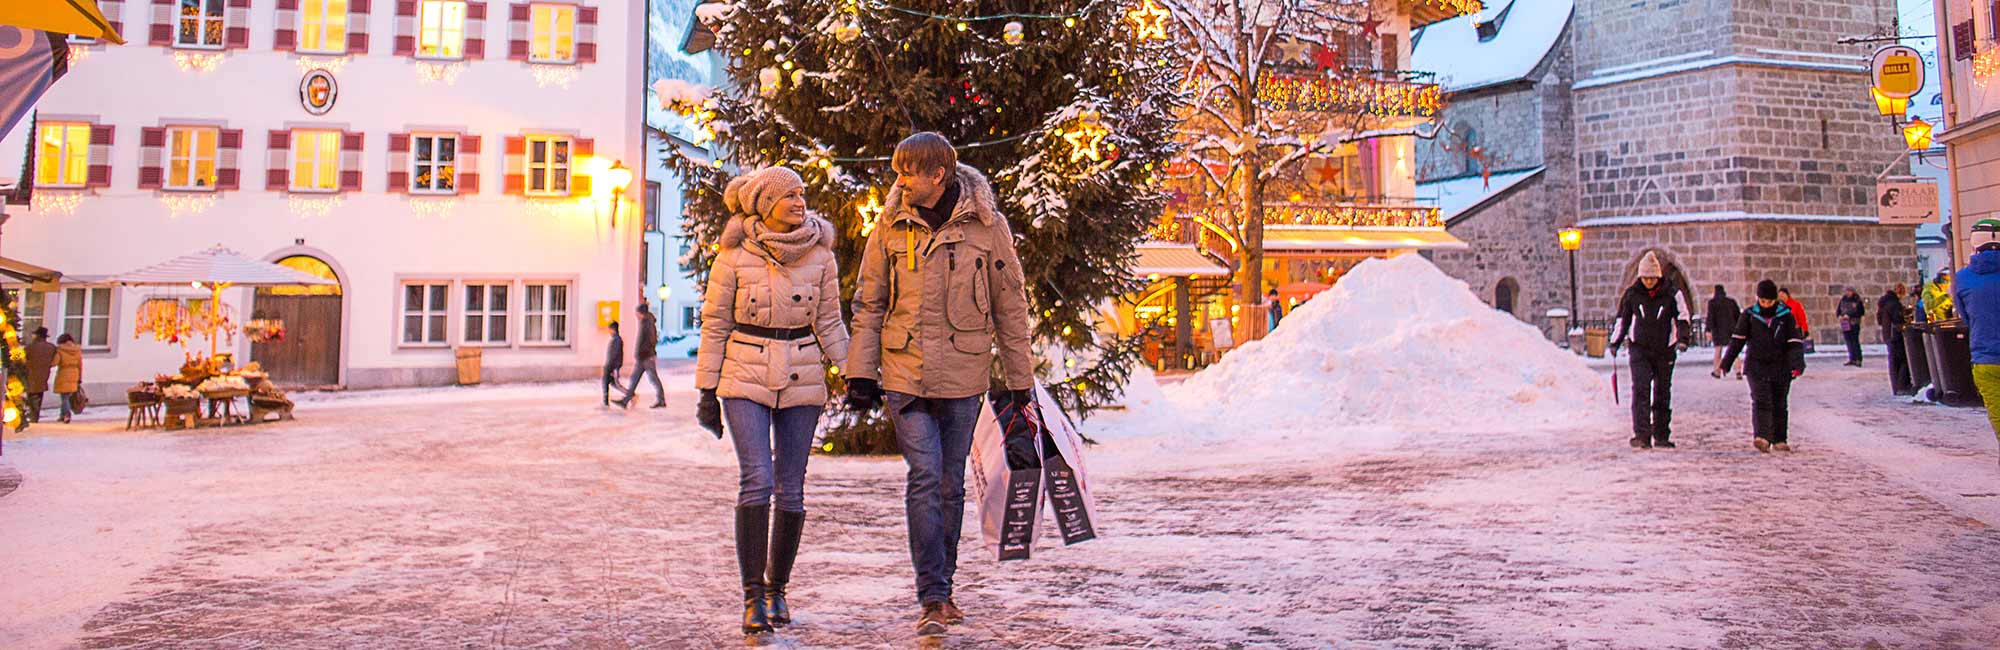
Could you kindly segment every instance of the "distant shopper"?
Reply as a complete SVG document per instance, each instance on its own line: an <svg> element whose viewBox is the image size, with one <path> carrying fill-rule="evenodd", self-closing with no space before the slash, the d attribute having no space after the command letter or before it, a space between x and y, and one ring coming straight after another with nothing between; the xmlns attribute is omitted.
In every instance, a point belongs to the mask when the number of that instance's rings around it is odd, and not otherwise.
<svg viewBox="0 0 2000 650"><path fill-rule="evenodd" d="M1953 290L1953 300L1960 315L1969 327L1974 381L1982 398L1996 435L2000 437L2000 220L1986 219L1974 224L1968 238L1975 251L1967 267L1958 274Z"/></svg>
<svg viewBox="0 0 2000 650"><path fill-rule="evenodd" d="M1949 268L1939 270L1931 282L1923 288L1923 312L1928 321L1933 322L1953 319L1952 274Z"/></svg>
<svg viewBox="0 0 2000 650"><path fill-rule="evenodd" d="M1794 298L1788 287L1779 287L1779 300L1792 312L1796 325L1800 331L1807 354L1816 350L1809 325L1809 319L1801 303Z"/></svg>
<svg viewBox="0 0 2000 650"><path fill-rule="evenodd" d="M70 334L62 334L58 340L56 361L55 388L60 404L60 422L69 423L73 412L72 401L81 390L83 349Z"/></svg>
<svg viewBox="0 0 2000 650"><path fill-rule="evenodd" d="M1908 291L1906 285L1899 283L1878 300L1876 319L1889 352L1890 374L1894 395L1911 395L1915 393L1904 341L1904 333L1909 321L1908 311L1902 300Z"/></svg>
<svg viewBox="0 0 2000 650"><path fill-rule="evenodd" d="M1269 307L1269 329L1274 331L1285 315L1283 303L1275 287L1268 292L1266 302Z"/></svg>
<svg viewBox="0 0 2000 650"><path fill-rule="evenodd" d="M1629 287L1621 299L1611 347L1614 355L1629 338L1631 345L1632 400L1633 436L1628 443L1635 448L1675 448L1671 440L1671 383L1678 352L1685 350L1690 331L1681 290L1663 278L1663 267L1655 255L1649 251L1640 261L1635 282Z"/></svg>
<svg viewBox="0 0 2000 650"><path fill-rule="evenodd" d="M613 321L608 324L612 335L608 345L606 361L603 370L602 382L603 386L603 405L610 406L609 394L615 388L627 396L631 395L619 385L617 374L622 368L624 361L623 340L620 334L620 327L618 321Z"/></svg>
<svg viewBox="0 0 2000 650"><path fill-rule="evenodd" d="M617 401L621 408L629 408L630 403L634 399L642 377L650 376L651 382L656 391L657 398L652 408L666 408L664 388L658 375L656 363L658 340L657 320L652 313L648 304L641 301L636 310L640 318L640 327L636 348L634 352L635 367L628 386L625 388L626 396Z"/></svg>
<svg viewBox="0 0 2000 650"><path fill-rule="evenodd" d="M1711 345L1715 347L1712 365L1719 365L1723 351L1727 346L1734 329L1735 320L1740 316L1741 308L1738 303L1727 295L1723 285L1716 284L1713 296L1707 305L1706 320L1706 329Z"/></svg>
<svg viewBox="0 0 2000 650"><path fill-rule="evenodd" d="M1768 278L1757 285L1757 304L1749 309L1738 320L1731 344L1720 366L1710 373L1717 379L1730 370L1739 354L1748 349L1745 363L1751 391L1753 416L1753 444L1759 452L1790 451L1788 436L1788 397L1792 381L1805 371L1805 353L1803 335L1791 309L1779 300L1780 289Z"/></svg>
<svg viewBox="0 0 2000 650"><path fill-rule="evenodd" d="M17 432L25 429L31 423L40 423L40 414L58 354L57 345L49 341L49 330L45 327L37 327L34 333L34 340L25 346L27 373L25 380L25 387L28 411L21 415L17 423Z"/></svg>
<svg viewBox="0 0 2000 650"><path fill-rule="evenodd" d="M1854 287L1847 287L1837 305L1836 314L1842 338L1848 353L1847 366L1862 367L1862 351L1860 339L1862 320L1866 313L1863 301Z"/></svg>

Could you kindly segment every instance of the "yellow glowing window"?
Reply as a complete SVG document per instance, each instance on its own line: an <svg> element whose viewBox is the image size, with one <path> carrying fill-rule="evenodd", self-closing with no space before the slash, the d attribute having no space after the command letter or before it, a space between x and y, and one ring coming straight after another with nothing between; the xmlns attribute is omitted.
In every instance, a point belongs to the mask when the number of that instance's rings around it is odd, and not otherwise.
<svg viewBox="0 0 2000 650"><path fill-rule="evenodd" d="M168 172L165 188L175 190L198 190L209 191L214 189L216 178L216 158L218 130L210 127L173 127L168 130Z"/></svg>
<svg viewBox="0 0 2000 650"><path fill-rule="evenodd" d="M455 59L462 57L465 38L466 3L459 0L423 0L420 14L418 55L422 57Z"/></svg>
<svg viewBox="0 0 2000 650"><path fill-rule="evenodd" d="M292 150L293 162L290 187L292 191L324 192L337 191L339 186L341 132L327 130L299 130L292 133Z"/></svg>
<svg viewBox="0 0 2000 650"><path fill-rule="evenodd" d="M81 187L87 183L90 125L81 123L50 123L42 125L36 164L36 184L45 187Z"/></svg>
<svg viewBox="0 0 2000 650"><path fill-rule="evenodd" d="M307 52L338 53L345 52L347 48L347 22L348 0L301 0L300 5L302 20L299 49Z"/></svg>
<svg viewBox="0 0 2000 650"><path fill-rule="evenodd" d="M575 42L577 7L573 5L549 4L534 4L531 8L531 42L530 61L572 63L575 59Z"/></svg>

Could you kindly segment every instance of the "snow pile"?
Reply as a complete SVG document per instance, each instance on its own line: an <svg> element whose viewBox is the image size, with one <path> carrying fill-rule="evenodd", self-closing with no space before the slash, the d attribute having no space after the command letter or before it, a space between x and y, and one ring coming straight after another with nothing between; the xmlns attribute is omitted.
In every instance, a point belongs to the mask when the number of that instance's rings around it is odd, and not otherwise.
<svg viewBox="0 0 2000 650"><path fill-rule="evenodd" d="M1219 363L1164 391L1186 416L1206 419L1215 431L1320 432L1332 427L1393 428L1398 430L1515 429L1525 425L1568 423L1603 414L1609 402L1607 382L1571 353L1555 348L1537 329L1489 307L1473 295L1464 283L1449 277L1419 255L1405 255L1391 260L1368 260L1357 266L1336 285L1288 315L1270 336L1231 352Z"/></svg>

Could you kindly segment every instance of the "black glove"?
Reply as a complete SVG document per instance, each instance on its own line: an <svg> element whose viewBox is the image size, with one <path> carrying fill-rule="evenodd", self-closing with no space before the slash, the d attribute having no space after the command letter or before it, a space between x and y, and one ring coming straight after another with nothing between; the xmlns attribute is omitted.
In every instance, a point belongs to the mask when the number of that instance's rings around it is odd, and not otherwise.
<svg viewBox="0 0 2000 650"><path fill-rule="evenodd" d="M1029 405L1035 402L1032 391L1030 390L1010 390L1009 395L1014 404L1021 405Z"/></svg>
<svg viewBox="0 0 2000 650"><path fill-rule="evenodd" d="M1005 403L996 405L996 417L1004 437L1003 446L1009 469L1017 471L1041 468L1042 464L1033 440L1044 429L1040 423L1038 405L1032 400L1030 391L1016 391L1007 391L1004 395Z"/></svg>
<svg viewBox="0 0 2000 650"><path fill-rule="evenodd" d="M850 410L861 412L873 411L883 405L883 393L877 380L861 378L848 378L846 404Z"/></svg>
<svg viewBox="0 0 2000 650"><path fill-rule="evenodd" d="M720 403L715 389L702 389L697 411L697 419L701 426L715 435L717 439L721 439L724 434Z"/></svg>
<svg viewBox="0 0 2000 650"><path fill-rule="evenodd" d="M1618 355L1619 351L1623 344L1622 341L1615 341L1609 344L1609 352L1610 356L1615 357Z"/></svg>

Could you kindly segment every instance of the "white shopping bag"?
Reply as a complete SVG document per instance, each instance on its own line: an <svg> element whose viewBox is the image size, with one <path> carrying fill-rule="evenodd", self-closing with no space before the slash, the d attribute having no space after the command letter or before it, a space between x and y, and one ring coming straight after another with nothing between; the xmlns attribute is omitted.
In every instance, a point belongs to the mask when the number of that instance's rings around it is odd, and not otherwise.
<svg viewBox="0 0 2000 650"><path fill-rule="evenodd" d="M1047 503L1053 511L1066 546L1096 538L1096 532L1090 515L1094 505L1081 452L1083 439L1048 392L1038 385L1034 391L1041 418L1032 418L1039 432L1033 439L1041 467L1015 470L1008 465L1005 447L1005 433L995 411L1005 406L1007 399L1005 392L996 392L981 411L975 430L971 456L974 494L980 510L982 535L989 552L1001 561L1029 559L1042 504Z"/></svg>

